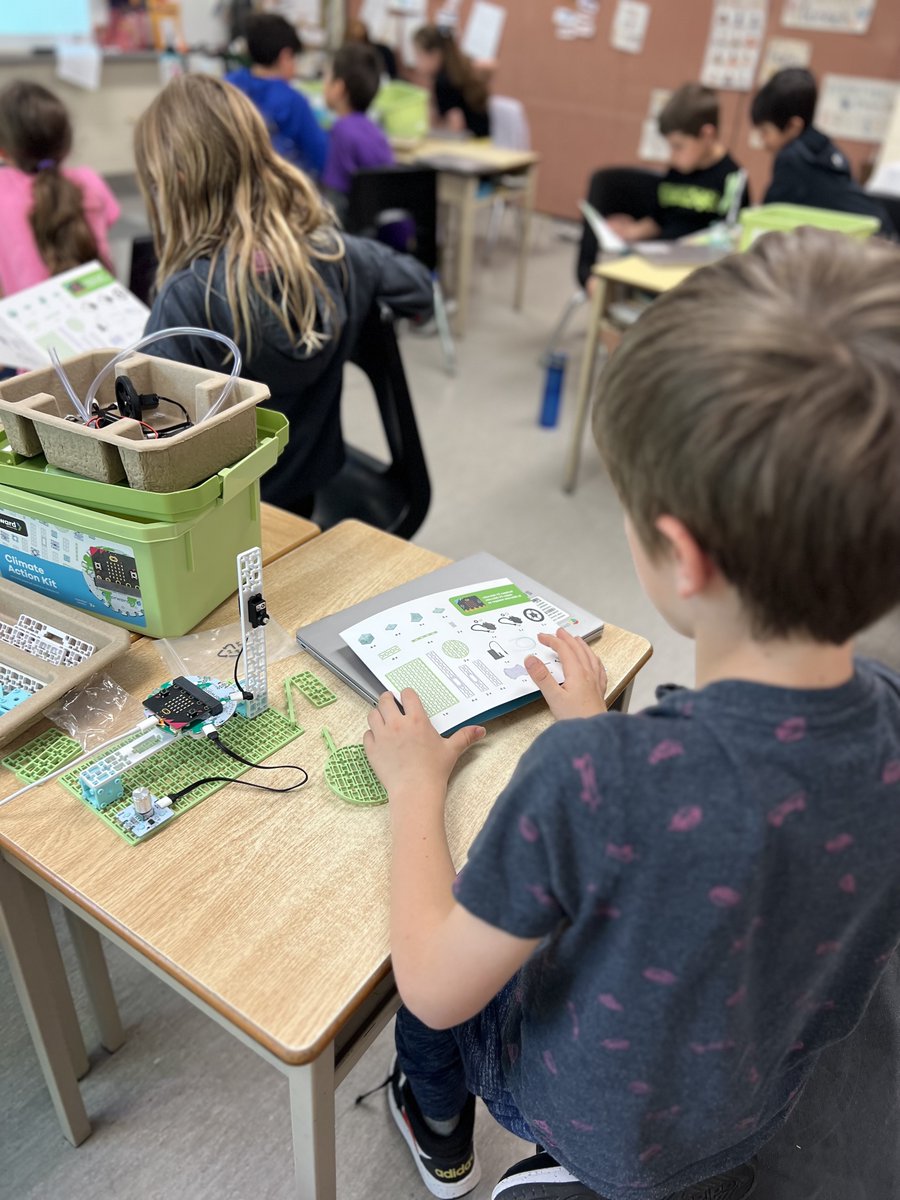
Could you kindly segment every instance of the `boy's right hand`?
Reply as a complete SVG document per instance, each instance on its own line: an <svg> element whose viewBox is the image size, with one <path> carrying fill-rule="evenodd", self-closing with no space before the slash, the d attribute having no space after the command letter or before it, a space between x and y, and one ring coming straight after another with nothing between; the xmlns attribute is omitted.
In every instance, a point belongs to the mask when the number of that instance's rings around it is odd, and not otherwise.
<svg viewBox="0 0 900 1200"><path fill-rule="evenodd" d="M564 684L558 684L545 663L536 657L529 654L524 664L531 678L541 691L554 717L558 720L589 717L608 711L605 700L607 677L603 664L582 638L574 636L560 627L556 635L540 634L539 641L559 655L564 677Z"/></svg>

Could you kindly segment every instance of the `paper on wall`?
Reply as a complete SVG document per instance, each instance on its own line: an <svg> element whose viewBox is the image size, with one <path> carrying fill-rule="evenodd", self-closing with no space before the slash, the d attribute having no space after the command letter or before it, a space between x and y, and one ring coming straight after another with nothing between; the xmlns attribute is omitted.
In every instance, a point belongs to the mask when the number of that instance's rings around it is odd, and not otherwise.
<svg viewBox="0 0 900 1200"><path fill-rule="evenodd" d="M445 0L435 15L435 23L442 28L446 28L455 29L459 22L460 11L462 0Z"/></svg>
<svg viewBox="0 0 900 1200"><path fill-rule="evenodd" d="M783 27L860 34L868 31L877 0L784 0L781 21Z"/></svg>
<svg viewBox="0 0 900 1200"><path fill-rule="evenodd" d="M650 14L650 5L642 0L619 0L614 16L611 30L610 43L613 48L627 53L638 54L643 50Z"/></svg>
<svg viewBox="0 0 900 1200"><path fill-rule="evenodd" d="M647 115L642 124L642 129L638 152L639 158L644 161L665 163L669 161L670 149L667 140L659 131L658 124L659 114L672 94L669 89L653 89L650 94Z"/></svg>
<svg viewBox="0 0 900 1200"><path fill-rule="evenodd" d="M475 61L493 61L497 59L503 30L506 18L506 10L500 6L485 0L475 0L461 42L462 51Z"/></svg>
<svg viewBox="0 0 900 1200"><path fill-rule="evenodd" d="M597 5L588 0L578 0L578 7L574 9L563 6L557 6L553 11L552 18L555 35L559 40L591 39L596 35L596 17Z"/></svg>
<svg viewBox="0 0 900 1200"><path fill-rule="evenodd" d="M48 366L50 348L55 348L63 361L85 351L106 347L125 348L142 337L149 310L141 301L115 280L99 262L93 261L0 300L0 363L29 370Z"/></svg>
<svg viewBox="0 0 900 1200"><path fill-rule="evenodd" d="M102 50L94 42L84 41L59 41L56 46L56 75L60 80L89 91L97 91L100 87L102 67Z"/></svg>
<svg viewBox="0 0 900 1200"><path fill-rule="evenodd" d="M862 141L881 142L886 134L900 89L900 84L887 80L829 74L822 79L815 123L831 136Z"/></svg>
<svg viewBox="0 0 900 1200"><path fill-rule="evenodd" d="M790 67L808 67L811 61L812 47L810 42L802 39L779 37L771 37L766 45L758 73L758 84L765 84L777 71Z"/></svg>
<svg viewBox="0 0 900 1200"><path fill-rule="evenodd" d="M768 16L768 0L715 0L700 81L709 87L748 92L753 88Z"/></svg>

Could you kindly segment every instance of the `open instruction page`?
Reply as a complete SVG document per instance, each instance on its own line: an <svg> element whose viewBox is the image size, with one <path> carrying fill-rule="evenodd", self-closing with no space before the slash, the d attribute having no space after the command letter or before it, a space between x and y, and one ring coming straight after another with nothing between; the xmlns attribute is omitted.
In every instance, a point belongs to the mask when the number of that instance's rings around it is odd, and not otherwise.
<svg viewBox="0 0 900 1200"><path fill-rule="evenodd" d="M459 590L438 592L396 605L341 632L341 637L388 690L398 696L407 686L416 690L435 728L441 733L477 721L488 712L502 706L513 705L538 691L523 665L526 657L532 654L546 662L558 683L563 681L558 657L538 641L538 633L555 633L559 627L577 624L569 614L547 600L530 596L508 579L494 579Z"/></svg>

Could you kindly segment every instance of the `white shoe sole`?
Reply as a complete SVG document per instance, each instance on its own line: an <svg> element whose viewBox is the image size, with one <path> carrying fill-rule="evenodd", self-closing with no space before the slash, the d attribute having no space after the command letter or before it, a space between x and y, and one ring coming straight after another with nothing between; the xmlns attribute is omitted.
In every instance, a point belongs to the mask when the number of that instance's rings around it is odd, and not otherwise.
<svg viewBox="0 0 900 1200"><path fill-rule="evenodd" d="M413 1160L426 1187L439 1200L453 1200L466 1195L476 1188L481 1178L480 1165L473 1149L473 1164L472 1169L465 1179L455 1183L444 1183L434 1178L425 1168L421 1161L416 1143L412 1133L394 1099L393 1087L388 1085L388 1103L390 1112L397 1127L408 1147Z"/></svg>
<svg viewBox="0 0 900 1200"><path fill-rule="evenodd" d="M583 1185L561 1166L554 1171L543 1168L528 1172L523 1172L509 1178L501 1179L492 1191L491 1200L495 1200L514 1188L518 1188L529 1185L536 1185L562 1187L566 1185L583 1189Z"/></svg>

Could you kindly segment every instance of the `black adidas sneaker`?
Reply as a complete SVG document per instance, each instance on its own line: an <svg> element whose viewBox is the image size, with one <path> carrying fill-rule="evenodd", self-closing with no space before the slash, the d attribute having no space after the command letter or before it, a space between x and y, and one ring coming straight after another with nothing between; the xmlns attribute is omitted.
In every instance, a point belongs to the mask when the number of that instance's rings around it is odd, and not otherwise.
<svg viewBox="0 0 900 1200"><path fill-rule="evenodd" d="M492 1192L492 1200L604 1200L597 1193L590 1190L544 1151L516 1164L505 1173ZM708 1179L671 1195L667 1200L747 1200L756 1188L756 1166L751 1163Z"/></svg>
<svg viewBox="0 0 900 1200"><path fill-rule="evenodd" d="M395 1061L388 1089L388 1101L391 1114L411 1153L422 1180L433 1195L441 1200L454 1200L465 1195L476 1187L482 1176L475 1154L473 1140L475 1105L475 1096L469 1096L457 1127L450 1136L442 1137L431 1131L425 1122L408 1082Z"/></svg>

